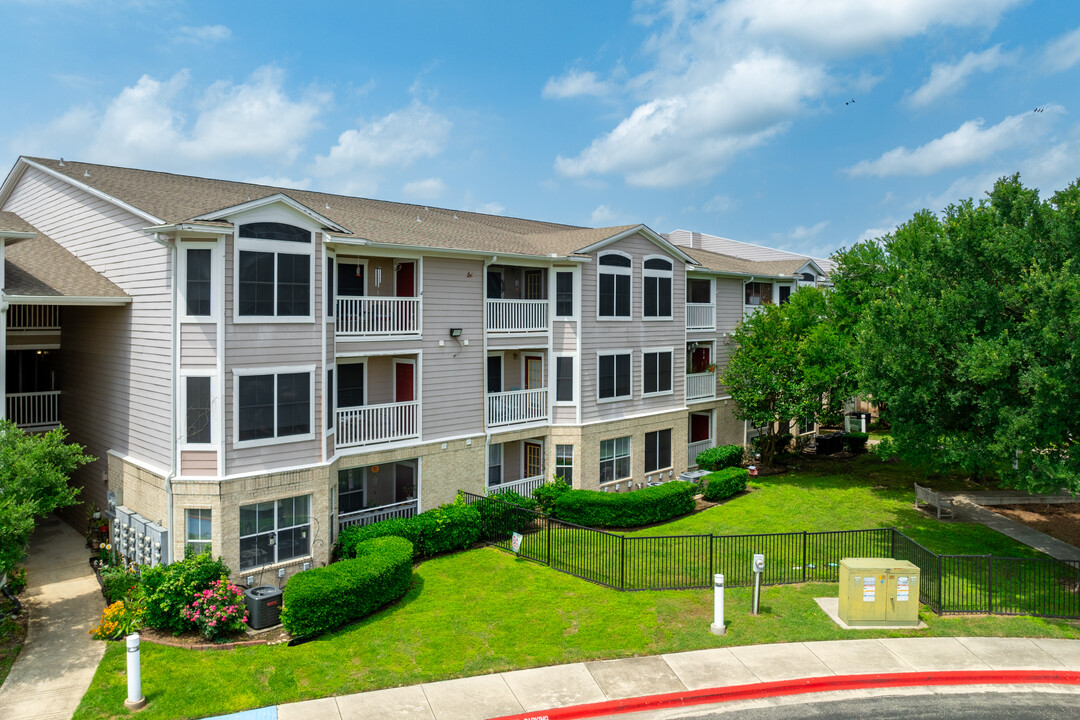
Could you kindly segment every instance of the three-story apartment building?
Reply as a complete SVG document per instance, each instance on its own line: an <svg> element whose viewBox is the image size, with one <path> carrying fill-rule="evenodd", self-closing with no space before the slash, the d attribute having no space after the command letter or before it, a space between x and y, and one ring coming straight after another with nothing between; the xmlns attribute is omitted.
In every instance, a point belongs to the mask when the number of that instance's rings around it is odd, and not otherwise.
<svg viewBox="0 0 1080 720"><path fill-rule="evenodd" d="M261 582L325 562L340 527L417 513L453 500L457 492L529 491L555 474L580 487L621 491L679 476L705 446L747 439L718 378L727 356L730 330L759 302L781 302L798 283L815 282L822 271L811 262L749 260L672 241L642 225L595 229L99 165L23 157L0 188L0 245L6 417L33 431L61 424L98 459L76 476L85 500L117 506L117 515L148 562L163 562L208 544L243 576Z"/></svg>

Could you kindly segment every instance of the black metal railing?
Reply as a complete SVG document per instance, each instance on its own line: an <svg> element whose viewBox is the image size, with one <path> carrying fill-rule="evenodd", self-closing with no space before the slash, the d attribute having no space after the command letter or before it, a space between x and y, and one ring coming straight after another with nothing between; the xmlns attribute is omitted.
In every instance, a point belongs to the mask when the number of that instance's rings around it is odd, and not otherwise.
<svg viewBox="0 0 1080 720"><path fill-rule="evenodd" d="M909 561L920 568L920 601L939 614L993 614L1080 618L1080 564L1043 558L1009 558L986 555L938 555L894 528L836 531L733 535L643 536L619 534L573 524L510 503L495 496L487 497L461 492L465 502L481 510L483 541L509 551L514 533L522 534L518 555L591 582L624 591L711 588L714 574L723 574L728 587L750 586L753 582L752 556L759 552L768 558L762 582L767 585L839 581L839 564L843 558L890 558Z"/></svg>

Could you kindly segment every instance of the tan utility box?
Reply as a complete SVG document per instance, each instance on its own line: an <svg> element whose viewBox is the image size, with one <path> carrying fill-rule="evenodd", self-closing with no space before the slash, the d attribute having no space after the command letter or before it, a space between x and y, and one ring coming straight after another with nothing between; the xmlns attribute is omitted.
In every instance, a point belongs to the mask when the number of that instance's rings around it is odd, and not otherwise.
<svg viewBox="0 0 1080 720"><path fill-rule="evenodd" d="M912 563L893 559L869 558L847 558L841 560L839 567L839 602L838 617L850 626L919 625L920 568Z"/></svg>

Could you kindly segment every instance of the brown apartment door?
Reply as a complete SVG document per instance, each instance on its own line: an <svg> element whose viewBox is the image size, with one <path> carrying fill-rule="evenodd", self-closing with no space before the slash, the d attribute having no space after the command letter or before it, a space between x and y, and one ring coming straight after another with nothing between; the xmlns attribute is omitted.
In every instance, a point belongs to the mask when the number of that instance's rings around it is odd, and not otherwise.
<svg viewBox="0 0 1080 720"><path fill-rule="evenodd" d="M543 387L543 358L538 356L525 356L525 389L538 389Z"/></svg>
<svg viewBox="0 0 1080 720"><path fill-rule="evenodd" d="M525 476L530 478L542 475L542 445L530 442L523 442L525 453Z"/></svg>
<svg viewBox="0 0 1080 720"><path fill-rule="evenodd" d="M397 297L415 297L415 263L411 262L399 262L396 267L396 286L395 293Z"/></svg>

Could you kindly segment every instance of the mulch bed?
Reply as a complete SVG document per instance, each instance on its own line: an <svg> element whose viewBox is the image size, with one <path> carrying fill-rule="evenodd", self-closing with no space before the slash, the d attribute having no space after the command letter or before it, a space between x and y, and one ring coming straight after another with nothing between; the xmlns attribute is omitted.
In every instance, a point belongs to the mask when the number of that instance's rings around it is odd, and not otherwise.
<svg viewBox="0 0 1080 720"><path fill-rule="evenodd" d="M988 508L1012 520L1037 530L1069 544L1080 547L1080 503L1066 503L1064 504L1027 504L995 506Z"/></svg>
<svg viewBox="0 0 1080 720"><path fill-rule="evenodd" d="M244 634L224 643L216 643L208 642L202 635L195 632L184 633L179 636L149 628L144 628L139 631L141 641L173 647L195 650L224 650L248 646L277 644L286 642L293 637L279 626L268 630L258 631L247 630Z"/></svg>

